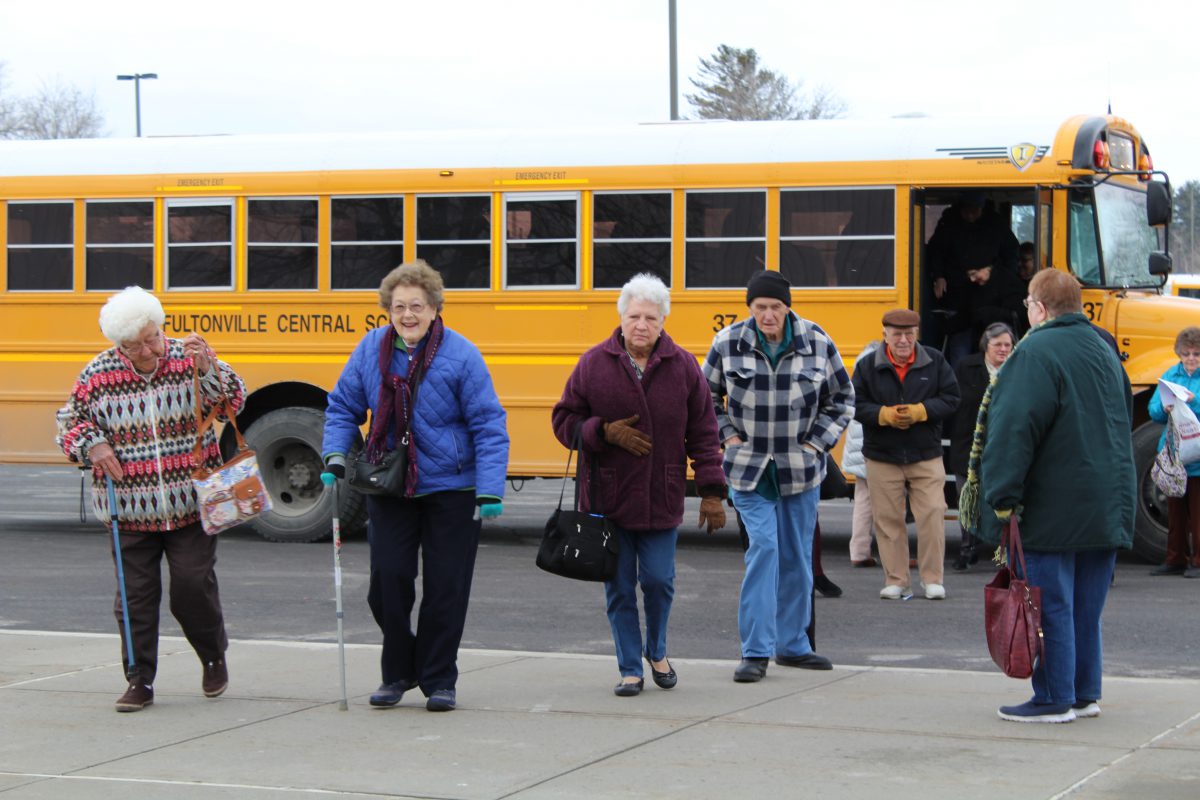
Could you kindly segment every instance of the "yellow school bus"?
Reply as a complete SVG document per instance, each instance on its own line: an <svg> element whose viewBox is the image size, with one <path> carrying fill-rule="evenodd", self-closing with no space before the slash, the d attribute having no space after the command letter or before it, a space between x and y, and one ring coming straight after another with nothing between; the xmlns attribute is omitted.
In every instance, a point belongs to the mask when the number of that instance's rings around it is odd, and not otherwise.
<svg viewBox="0 0 1200 800"><path fill-rule="evenodd" d="M1174 334L1196 314L1197 302L1159 294L1170 259L1160 252L1164 175L1152 172L1147 144L1131 123L1113 116L1077 116L1066 120L917 118L878 121L682 122L603 128L426 132L381 134L202 137L0 143L0 366L0 461L57 462L53 419L81 366L104 346L96 314L109 293L134 283L159 293L169 336L199 330L246 380L250 396L239 420L264 467L276 508L256 526L271 540L309 540L325 535L329 510L321 496L319 451L325 399L353 345L371 328L389 323L376 294L380 278L399 262L422 257L441 272L447 284L445 322L480 346L508 413L512 478L559 475L565 455L550 433L549 412L578 356L617 326L616 292L636 272L654 272L672 288L671 336L702 359L715 331L745 315L745 279L757 268L779 270L793 282L794 309L830 332L849 365L864 344L879 336L882 312L901 305L921 310L932 323L923 249L942 211L966 190L981 193L1021 240L1035 242L1038 266L1069 269L1083 281L1088 315L1116 335L1137 394L1139 475L1147 475L1155 430L1143 427L1148 392L1170 361ZM1164 504L1147 479L1139 510L1138 547L1156 559L1165 545ZM358 513L348 497L343 520Z"/></svg>

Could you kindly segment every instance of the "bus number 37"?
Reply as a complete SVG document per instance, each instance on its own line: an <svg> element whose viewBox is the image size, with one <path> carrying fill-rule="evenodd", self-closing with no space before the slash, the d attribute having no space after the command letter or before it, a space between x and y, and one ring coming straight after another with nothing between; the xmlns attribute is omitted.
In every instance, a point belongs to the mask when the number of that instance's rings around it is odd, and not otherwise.
<svg viewBox="0 0 1200 800"><path fill-rule="evenodd" d="M718 332L732 324L738 319L738 314L717 314L713 316L714 324L712 329L714 332Z"/></svg>

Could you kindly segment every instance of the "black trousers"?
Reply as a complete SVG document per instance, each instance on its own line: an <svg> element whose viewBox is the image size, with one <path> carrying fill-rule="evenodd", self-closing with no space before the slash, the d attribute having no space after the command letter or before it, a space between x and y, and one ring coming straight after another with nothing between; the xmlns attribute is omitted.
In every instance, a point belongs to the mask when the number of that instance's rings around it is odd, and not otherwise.
<svg viewBox="0 0 1200 800"><path fill-rule="evenodd" d="M368 497L370 563L369 606L383 634L381 669L383 683L407 682L417 684L426 696L439 689L454 689L458 675L457 654L465 623L481 524L474 519L475 497L472 491L445 491L409 499L375 496ZM419 551L422 595L415 634L411 626L411 614L415 599L415 583Z"/></svg>
<svg viewBox="0 0 1200 800"><path fill-rule="evenodd" d="M150 533L119 531L125 578L134 656L142 683L153 684L157 670L160 610L162 594L162 558L166 556L170 580L169 589L169 609L202 662L221 660L228 646L215 571L217 536L207 536L197 523L166 533ZM114 597L114 613L122 641L122 660L127 674L129 669L119 586ZM116 560L110 537L110 550Z"/></svg>

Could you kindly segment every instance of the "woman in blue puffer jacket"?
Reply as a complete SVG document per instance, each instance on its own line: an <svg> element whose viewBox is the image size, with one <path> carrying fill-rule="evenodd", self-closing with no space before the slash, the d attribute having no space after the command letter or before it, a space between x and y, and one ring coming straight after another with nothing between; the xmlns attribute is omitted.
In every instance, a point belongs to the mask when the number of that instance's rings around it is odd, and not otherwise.
<svg viewBox="0 0 1200 800"><path fill-rule="evenodd" d="M463 631L480 531L480 520L501 514L509 445L505 416L480 351L468 340L442 324L443 284L440 274L420 259L393 269L380 284L380 304L391 316L392 325L370 331L357 345L328 399L323 448L328 471L343 478L346 458L370 409L372 424L363 457L374 463L398 446L407 447L408 463L403 496L367 496L370 575L368 603L383 634L382 685L369 699L373 707L395 706L407 690L418 686L427 698L428 711L448 711L456 707L457 652ZM411 628L419 550L421 556L422 598L415 635ZM406 443L396 433L410 428L412 432Z"/></svg>
<svg viewBox="0 0 1200 800"><path fill-rule="evenodd" d="M1185 495L1180 498L1168 498L1168 532L1166 561L1151 572L1152 576L1181 575L1188 578L1200 578L1200 460L1186 465L1188 475ZM1191 326L1182 330L1176 338L1175 351L1181 361L1167 370L1160 379L1185 387L1191 394L1186 403L1200 417L1200 327ZM1151 398L1148 409L1151 418L1160 423L1167 423L1169 412L1162 402L1160 386ZM1159 445L1160 451L1165 444L1166 430Z"/></svg>

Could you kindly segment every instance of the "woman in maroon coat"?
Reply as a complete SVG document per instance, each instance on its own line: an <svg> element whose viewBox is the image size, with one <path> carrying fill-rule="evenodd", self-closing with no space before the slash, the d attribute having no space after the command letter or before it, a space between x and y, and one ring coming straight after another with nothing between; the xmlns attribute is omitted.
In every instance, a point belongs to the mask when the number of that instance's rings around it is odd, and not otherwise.
<svg viewBox="0 0 1200 800"><path fill-rule="evenodd" d="M711 395L694 356L675 344L662 329L670 305L669 290L656 276L636 275L622 288L617 305L621 324L608 339L587 351L577 364L551 417L557 439L570 448L578 428L581 439L580 467L582 508L605 515L615 524L621 541L617 577L605 584L607 608L622 680L613 690L618 697L636 696L644 686L642 656L650 663L655 685L669 690L678 679L666 656L666 629L674 592L676 534L683 517L687 462L690 457L701 502L699 524L711 533L726 523L722 502L727 493ZM636 593L640 582L646 616L644 641L640 629Z"/></svg>

